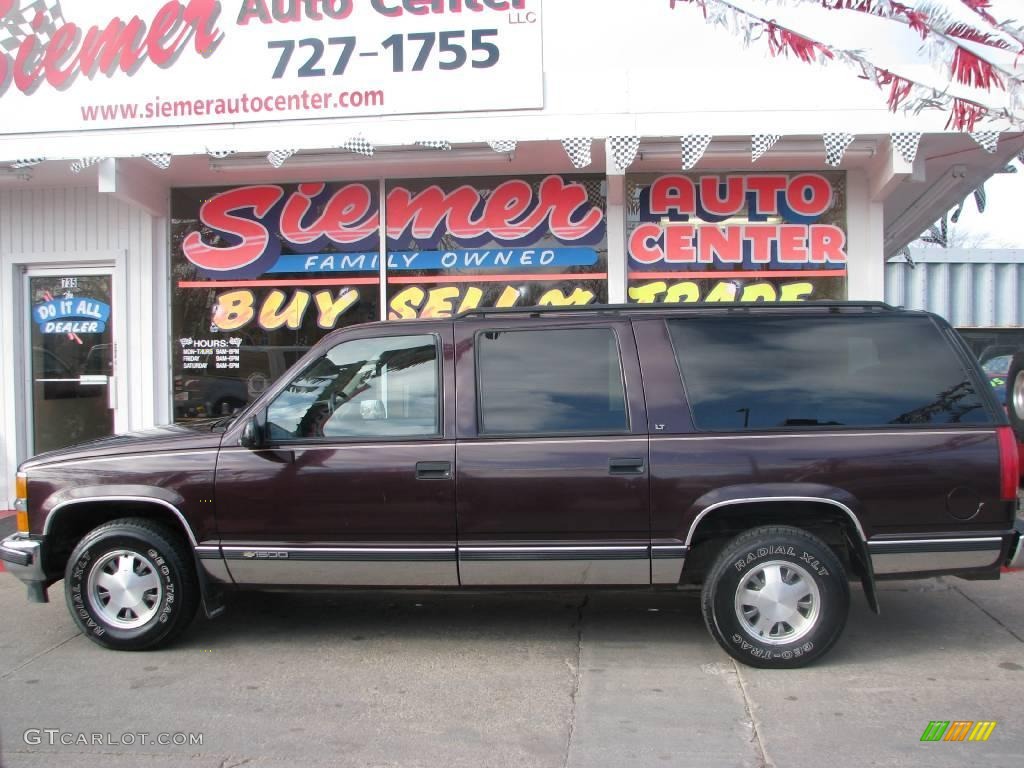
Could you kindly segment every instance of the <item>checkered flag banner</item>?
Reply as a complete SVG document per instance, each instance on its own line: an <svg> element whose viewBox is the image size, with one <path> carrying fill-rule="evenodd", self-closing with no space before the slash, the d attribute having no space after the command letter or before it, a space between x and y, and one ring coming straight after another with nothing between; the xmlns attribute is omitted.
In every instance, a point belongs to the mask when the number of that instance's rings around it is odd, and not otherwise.
<svg viewBox="0 0 1024 768"><path fill-rule="evenodd" d="M172 157L171 153L144 153L142 157L158 168L164 170L168 169L171 163Z"/></svg>
<svg viewBox="0 0 1024 768"><path fill-rule="evenodd" d="M561 143L574 167L580 169L589 166L592 162L591 148L592 144L592 138L575 137L563 139Z"/></svg>
<svg viewBox="0 0 1024 768"><path fill-rule="evenodd" d="M945 216L937 222L924 234L920 238L922 242L930 243L944 248L948 247L948 226L946 217Z"/></svg>
<svg viewBox="0 0 1024 768"><path fill-rule="evenodd" d="M849 133L825 133L823 137L826 163L833 167L839 166L847 149L854 139L854 135Z"/></svg>
<svg viewBox="0 0 1024 768"><path fill-rule="evenodd" d="M98 157L88 157L73 161L69 169L76 174L87 168L100 162L104 158Z"/></svg>
<svg viewBox="0 0 1024 768"><path fill-rule="evenodd" d="M689 170L696 166L703 156L713 137L710 135L687 135L680 138L681 150L681 166L683 170Z"/></svg>
<svg viewBox="0 0 1024 768"><path fill-rule="evenodd" d="M16 169L23 169L32 167L41 164L46 158L26 158L15 160L10 167Z"/></svg>
<svg viewBox="0 0 1024 768"><path fill-rule="evenodd" d="M451 144L447 141L439 140L432 140L430 141L417 141L416 144L421 147L431 149L446 151L450 151L452 148Z"/></svg>
<svg viewBox="0 0 1024 768"><path fill-rule="evenodd" d="M299 150L296 149L283 149L270 152L267 156L268 162L275 168L279 168L293 155Z"/></svg>
<svg viewBox="0 0 1024 768"><path fill-rule="evenodd" d="M489 147L496 152L501 153L510 153L515 151L518 142L515 140L494 140L486 142Z"/></svg>
<svg viewBox="0 0 1024 768"><path fill-rule="evenodd" d="M974 190L973 195L976 206L979 213L984 213L987 205L987 194L984 187L984 183Z"/></svg>
<svg viewBox="0 0 1024 768"><path fill-rule="evenodd" d="M24 38L34 33L44 44L48 42L58 27L64 23L59 0L13 0L13 6L0 23L0 52L13 54ZM37 16L40 20L37 30L32 27Z"/></svg>
<svg viewBox="0 0 1024 768"><path fill-rule="evenodd" d="M368 157L372 157L375 152L375 146L363 137L353 137L340 144L339 148L361 155Z"/></svg>
<svg viewBox="0 0 1024 768"><path fill-rule="evenodd" d="M781 139L781 135L775 134L759 134L752 137L751 150L751 160L754 164Z"/></svg>
<svg viewBox="0 0 1024 768"><path fill-rule="evenodd" d="M920 141L922 134L921 132L897 132L891 134L891 144L898 154L906 163L913 164L916 158Z"/></svg>
<svg viewBox="0 0 1024 768"><path fill-rule="evenodd" d="M210 158L217 159L224 159L234 154L235 154L235 150L212 150L208 148L207 150L207 154Z"/></svg>
<svg viewBox="0 0 1024 768"><path fill-rule="evenodd" d="M625 171L634 161L638 153L640 142L640 137L634 136L614 136L607 139L607 144L608 150L611 154L615 167L620 171Z"/></svg>
<svg viewBox="0 0 1024 768"><path fill-rule="evenodd" d="M971 137L989 154L993 154L997 151L1000 132L996 131L978 131L970 133Z"/></svg>

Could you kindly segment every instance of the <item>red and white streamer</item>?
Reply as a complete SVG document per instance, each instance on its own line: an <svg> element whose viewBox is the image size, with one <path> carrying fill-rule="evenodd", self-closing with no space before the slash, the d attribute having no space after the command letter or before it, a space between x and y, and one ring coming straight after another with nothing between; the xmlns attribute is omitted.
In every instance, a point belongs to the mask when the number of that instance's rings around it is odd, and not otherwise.
<svg viewBox="0 0 1024 768"><path fill-rule="evenodd" d="M1018 0L669 0L671 7L698 5L708 23L724 26L742 37L747 47L763 40L773 56L793 56L809 64L839 61L857 68L859 73L887 91L889 108L914 113L927 109L941 109L949 113L948 125L958 130L976 131L979 120L1002 118L1016 125L1024 125L1024 4Z"/></svg>

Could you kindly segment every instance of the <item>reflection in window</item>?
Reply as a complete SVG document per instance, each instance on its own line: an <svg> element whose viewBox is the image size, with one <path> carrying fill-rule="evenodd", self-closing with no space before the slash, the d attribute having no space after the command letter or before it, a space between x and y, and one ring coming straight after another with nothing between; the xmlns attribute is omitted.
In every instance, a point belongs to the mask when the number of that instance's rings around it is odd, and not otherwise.
<svg viewBox="0 0 1024 768"><path fill-rule="evenodd" d="M270 439L333 438L358 437L374 438L431 435L439 432L438 365L436 339L432 336L423 335L354 340L341 343L302 372L277 397L268 409L268 426Z"/></svg>
<svg viewBox="0 0 1024 768"><path fill-rule="evenodd" d="M963 423L987 423L990 418L971 381L939 329L927 317L764 317L722 317L669 320L670 332L696 423L700 429L722 431L823 426L871 426Z"/></svg>
<svg viewBox="0 0 1024 768"><path fill-rule="evenodd" d="M584 432L622 432L628 429L624 391L618 348L612 330L588 329L485 332L477 336L481 432L541 434Z"/></svg>

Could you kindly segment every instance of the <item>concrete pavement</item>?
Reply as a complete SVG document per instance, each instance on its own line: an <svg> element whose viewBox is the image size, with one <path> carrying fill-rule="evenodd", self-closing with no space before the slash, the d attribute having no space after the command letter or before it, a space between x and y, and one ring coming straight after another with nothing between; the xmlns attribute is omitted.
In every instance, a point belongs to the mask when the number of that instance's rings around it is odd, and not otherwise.
<svg viewBox="0 0 1024 768"><path fill-rule="evenodd" d="M197 621L181 641L166 651L126 654L102 650L78 634L65 609L61 584L52 590L49 606L26 604L21 584L0 573L0 751L3 766L281 767L306 766L544 766L781 766L1018 766L1024 758L1024 723L1020 717L1024 669L1024 574L1013 574L998 582L966 582L954 579L896 583L882 587L883 616L871 615L858 588L846 633L826 659L808 669L772 673L735 664L707 636L695 595L664 593L571 593L439 594L435 593L253 594L236 597L224 618ZM125 733L203 733L202 745L110 744L25 744L25 729L57 729L66 734L112 734L105 741L123 741ZM986 743L920 743L929 720L998 720Z"/></svg>

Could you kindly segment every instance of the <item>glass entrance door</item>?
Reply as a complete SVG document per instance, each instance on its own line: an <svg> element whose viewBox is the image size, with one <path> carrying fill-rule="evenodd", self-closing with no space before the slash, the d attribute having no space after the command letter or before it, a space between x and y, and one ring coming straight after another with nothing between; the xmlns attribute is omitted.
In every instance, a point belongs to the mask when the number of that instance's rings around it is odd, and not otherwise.
<svg viewBox="0 0 1024 768"><path fill-rule="evenodd" d="M113 434L114 426L112 293L112 272L80 271L57 272L48 270L44 273L29 272L26 279L30 317L28 334L30 370L29 432L32 438L30 452L36 454Z"/></svg>

